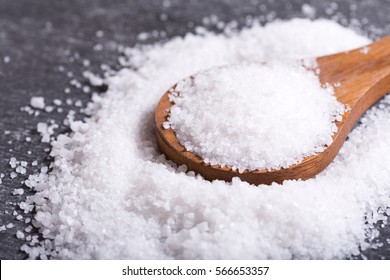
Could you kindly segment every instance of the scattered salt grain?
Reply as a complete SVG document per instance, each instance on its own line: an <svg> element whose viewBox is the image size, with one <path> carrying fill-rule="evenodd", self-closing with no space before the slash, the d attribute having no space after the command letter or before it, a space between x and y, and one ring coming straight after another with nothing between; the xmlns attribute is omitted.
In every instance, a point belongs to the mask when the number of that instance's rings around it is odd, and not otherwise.
<svg viewBox="0 0 390 280"><path fill-rule="evenodd" d="M58 99L54 99L53 102L54 105L59 106L62 104L62 101Z"/></svg>
<svg viewBox="0 0 390 280"><path fill-rule="evenodd" d="M145 32L141 32L143 33L139 33L137 37L138 40L140 41L144 41L148 39L149 38L149 34Z"/></svg>
<svg viewBox="0 0 390 280"><path fill-rule="evenodd" d="M9 56L5 56L3 59L4 64L6 64L10 63L11 59Z"/></svg>
<svg viewBox="0 0 390 280"><path fill-rule="evenodd" d="M103 49L103 45L101 44L96 44L93 48L94 51L101 51Z"/></svg>
<svg viewBox="0 0 390 280"><path fill-rule="evenodd" d="M45 112L50 113L54 110L54 106L46 106L45 108Z"/></svg>
<svg viewBox="0 0 390 280"><path fill-rule="evenodd" d="M316 14L316 9L312 6L306 3L302 5L301 9L303 14L308 17L310 18L314 18Z"/></svg>
<svg viewBox="0 0 390 280"><path fill-rule="evenodd" d="M89 83L93 86L102 86L104 82L100 77L96 75L91 72L87 71L85 71L84 70L83 75L87 80L88 78Z"/></svg>
<svg viewBox="0 0 390 280"><path fill-rule="evenodd" d="M5 231L6 231L6 226L2 225L1 227L0 225L0 232Z"/></svg>
<svg viewBox="0 0 390 280"><path fill-rule="evenodd" d="M25 168L22 166L18 166L17 168L16 166L15 172L21 174L25 174L26 172L26 168Z"/></svg>
<svg viewBox="0 0 390 280"><path fill-rule="evenodd" d="M81 107L82 105L82 101L80 100L78 100L73 104L77 107Z"/></svg>
<svg viewBox="0 0 390 280"><path fill-rule="evenodd" d="M83 86L82 90L83 90L84 93L89 93L90 91L90 87L88 86Z"/></svg>
<svg viewBox="0 0 390 280"><path fill-rule="evenodd" d="M90 65L90 61L88 59L84 59L82 63L84 67L89 67Z"/></svg>
<svg viewBox="0 0 390 280"><path fill-rule="evenodd" d="M369 52L370 48L368 47L364 47L360 49L360 53L365 54L367 54Z"/></svg>
<svg viewBox="0 0 390 280"><path fill-rule="evenodd" d="M21 188L13 190L12 194L15 195L22 195L24 192L25 191Z"/></svg>
<svg viewBox="0 0 390 280"><path fill-rule="evenodd" d="M37 109L44 109L45 105L45 99L42 97L32 97L30 101L30 106Z"/></svg>
<svg viewBox="0 0 390 280"><path fill-rule="evenodd" d="M164 13L162 13L162 15L161 13L159 17L161 21L166 21L168 19L168 15Z"/></svg>
<svg viewBox="0 0 390 280"><path fill-rule="evenodd" d="M13 228L14 226L14 224L12 223L8 223L6 226L7 229Z"/></svg>
<svg viewBox="0 0 390 280"><path fill-rule="evenodd" d="M19 239L24 239L25 236L24 233L18 230L16 233L16 237Z"/></svg>
<svg viewBox="0 0 390 280"><path fill-rule="evenodd" d="M104 31L100 30L97 30L95 34L96 36L96 37L100 38L104 36Z"/></svg>

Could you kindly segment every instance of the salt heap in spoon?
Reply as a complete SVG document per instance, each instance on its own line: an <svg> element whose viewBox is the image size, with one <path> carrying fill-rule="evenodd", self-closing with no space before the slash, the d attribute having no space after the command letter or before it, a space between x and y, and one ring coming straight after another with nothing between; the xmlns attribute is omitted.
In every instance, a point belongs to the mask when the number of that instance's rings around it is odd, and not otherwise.
<svg viewBox="0 0 390 280"><path fill-rule="evenodd" d="M206 164L228 166L235 170L276 169L284 168L302 161L306 157L322 151L332 143L332 136L337 130L336 119L340 121L345 110L343 105L337 101L331 86L323 87L314 72L308 70L299 62L272 61L265 64L255 63L218 67L195 75L178 83L169 98L175 105L171 107L169 118L164 127L173 129L179 141L187 150L196 154L203 158Z"/></svg>

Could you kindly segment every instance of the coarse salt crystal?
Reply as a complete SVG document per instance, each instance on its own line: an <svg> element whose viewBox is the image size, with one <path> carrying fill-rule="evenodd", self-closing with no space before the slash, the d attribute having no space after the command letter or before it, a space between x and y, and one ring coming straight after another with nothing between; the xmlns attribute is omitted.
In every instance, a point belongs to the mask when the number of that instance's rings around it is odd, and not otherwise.
<svg viewBox="0 0 390 280"><path fill-rule="evenodd" d="M6 64L10 63L11 59L9 56L4 56L3 58L3 62Z"/></svg>
<svg viewBox="0 0 390 280"><path fill-rule="evenodd" d="M16 233L16 237L19 239L24 239L25 236L24 233L18 230Z"/></svg>
<svg viewBox="0 0 390 280"><path fill-rule="evenodd" d="M44 97L32 97L30 101L30 106L37 109L44 109L45 107L45 101Z"/></svg>

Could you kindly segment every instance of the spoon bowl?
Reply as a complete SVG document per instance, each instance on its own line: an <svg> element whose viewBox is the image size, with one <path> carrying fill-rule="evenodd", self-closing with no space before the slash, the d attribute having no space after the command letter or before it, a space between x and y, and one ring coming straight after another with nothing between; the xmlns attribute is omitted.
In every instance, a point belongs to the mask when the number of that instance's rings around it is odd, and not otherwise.
<svg viewBox="0 0 390 280"><path fill-rule="evenodd" d="M333 142L323 152L307 157L299 163L286 168L275 170L261 170L239 172L228 167L205 164L202 158L184 148L176 137L175 133L171 128L165 129L162 124L167 121L170 109L174 104L169 101L170 90L166 92L160 100L155 111L156 137L160 151L165 154L167 158L179 165L186 165L187 169L201 175L208 180L217 180L231 181L233 177L238 177L242 180L254 185L280 183L289 179L300 179L305 180L314 176L326 168L335 158L351 130L362 114L381 98L390 91L390 35L368 46L349 51L316 58L316 66L307 70L318 73L321 84L339 85L333 88L337 100L350 108L343 116L342 120L336 123L338 130L333 136Z"/></svg>

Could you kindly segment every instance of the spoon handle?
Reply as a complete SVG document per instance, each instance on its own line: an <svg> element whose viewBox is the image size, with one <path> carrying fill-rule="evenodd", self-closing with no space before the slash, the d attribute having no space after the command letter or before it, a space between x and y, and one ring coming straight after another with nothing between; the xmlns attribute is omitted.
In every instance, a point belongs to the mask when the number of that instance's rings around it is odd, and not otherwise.
<svg viewBox="0 0 390 280"><path fill-rule="evenodd" d="M352 108L359 104L360 109L364 109L359 111L363 112L367 109L383 96L390 91L390 35L365 47L342 53L317 58L317 63L320 70L320 78L321 82L327 82L334 85L340 83L339 87L335 87L335 93L339 101L350 106Z"/></svg>

